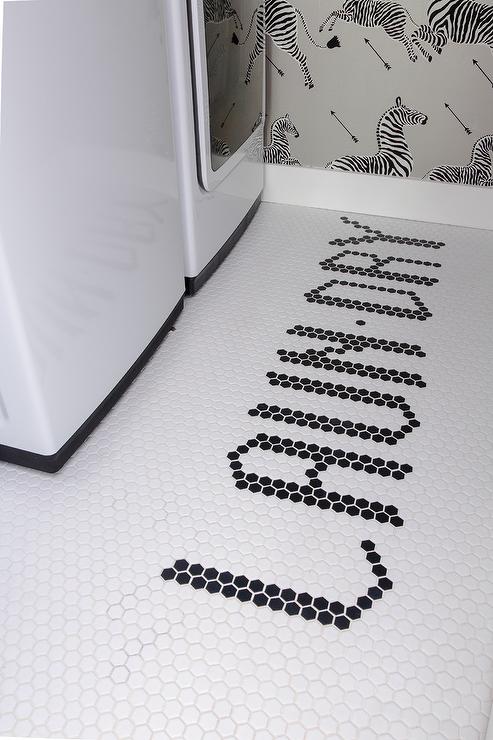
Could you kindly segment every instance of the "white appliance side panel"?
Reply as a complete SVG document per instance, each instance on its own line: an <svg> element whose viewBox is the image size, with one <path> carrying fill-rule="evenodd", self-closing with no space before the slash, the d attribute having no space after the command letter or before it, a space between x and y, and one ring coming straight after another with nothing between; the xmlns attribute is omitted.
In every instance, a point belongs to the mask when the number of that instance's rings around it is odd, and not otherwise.
<svg viewBox="0 0 493 740"><path fill-rule="evenodd" d="M15 290L2 241L0 243L0 337L2 357L0 364L0 444L5 444L7 440L23 439L28 449L49 448L51 441L51 433L24 325L17 301Z"/></svg>
<svg viewBox="0 0 493 740"><path fill-rule="evenodd" d="M212 192L207 192L201 188L198 181L193 98L188 21L186 3L181 0L169 0L170 19L168 39L170 56L171 81L176 144L179 167L180 193L185 235L185 276L192 277L198 275L228 239L248 212L263 189L264 173L262 158L262 126L252 145L250 156L244 158Z"/></svg>
<svg viewBox="0 0 493 740"><path fill-rule="evenodd" d="M4 259L9 271L36 383L46 413L42 421L26 414L18 424L0 426L0 443L48 455L57 451L113 389L155 335L183 294L183 252L167 73L164 22L165 7L157 0L41 0L6 4L4 20L2 99L2 132L0 150L0 229ZM8 411L10 398L3 399Z"/></svg>

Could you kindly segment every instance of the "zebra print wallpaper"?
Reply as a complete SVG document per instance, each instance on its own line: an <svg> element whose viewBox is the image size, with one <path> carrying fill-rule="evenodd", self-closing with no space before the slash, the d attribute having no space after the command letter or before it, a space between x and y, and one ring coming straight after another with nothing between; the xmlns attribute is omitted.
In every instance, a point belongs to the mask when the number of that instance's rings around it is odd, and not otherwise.
<svg viewBox="0 0 493 740"><path fill-rule="evenodd" d="M265 162L431 180L487 187L492 187L493 115L493 3L475 0L417 0L411 5L408 0L264 0L234 39L250 48L250 66L245 71L246 84L262 47L262 31L266 32L268 87Z"/></svg>

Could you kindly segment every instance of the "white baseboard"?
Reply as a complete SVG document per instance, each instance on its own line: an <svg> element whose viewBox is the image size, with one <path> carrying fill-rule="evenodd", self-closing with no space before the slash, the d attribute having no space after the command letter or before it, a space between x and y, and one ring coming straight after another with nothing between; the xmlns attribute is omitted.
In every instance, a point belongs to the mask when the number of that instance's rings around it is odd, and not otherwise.
<svg viewBox="0 0 493 740"><path fill-rule="evenodd" d="M265 186L263 200L270 202L312 207L332 210L375 215L485 229L493 229L493 189L398 178L335 172L319 169L302 168L294 166L267 165L265 169Z"/></svg>

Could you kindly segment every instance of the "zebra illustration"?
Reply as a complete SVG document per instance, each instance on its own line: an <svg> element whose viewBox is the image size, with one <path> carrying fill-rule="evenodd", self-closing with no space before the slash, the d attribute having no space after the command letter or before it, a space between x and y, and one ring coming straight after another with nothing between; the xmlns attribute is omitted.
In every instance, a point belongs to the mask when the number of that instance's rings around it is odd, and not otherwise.
<svg viewBox="0 0 493 740"><path fill-rule="evenodd" d="M487 44L493 51L493 6L470 0L433 0L428 9L428 25L421 25L412 35L412 40L422 51L418 41L423 41L430 44L437 53L441 54L443 48L449 41L461 44Z"/></svg>
<svg viewBox="0 0 493 740"><path fill-rule="evenodd" d="M295 165L300 165L299 161L291 156L290 146L288 138L288 135L298 138L299 134L288 113L286 115L275 120L271 125L270 144L264 148L264 162L272 164Z"/></svg>
<svg viewBox="0 0 493 740"><path fill-rule="evenodd" d="M263 161L264 151L264 141L263 130L264 116L262 112L260 112L251 130L251 134L255 134L255 136L251 136L247 152L247 157L251 160L257 162Z"/></svg>
<svg viewBox="0 0 493 740"><path fill-rule="evenodd" d="M243 27L239 16L236 10L232 6L230 0L204 0L204 19L206 24L213 23L221 23L226 20L233 18L237 29L243 29Z"/></svg>
<svg viewBox="0 0 493 740"><path fill-rule="evenodd" d="M408 11L398 3L385 0L345 0L341 9L332 11L319 28L321 33L327 24L330 24L328 30L332 31L338 19L354 23L363 27L381 27L389 37L402 43L405 47L411 61L416 63L417 55L413 47L412 37L405 32L409 21L418 29L418 25L413 19ZM423 54L431 61L431 57L416 39L413 43L419 47Z"/></svg>
<svg viewBox="0 0 493 740"><path fill-rule="evenodd" d="M345 156L337 159L326 165L326 169L350 172L407 177L411 174L413 168L414 160L404 136L404 126L413 126L419 124L425 125L428 119L426 115L403 104L398 96L395 105L388 109L381 117L377 126L377 135L378 151L375 155L365 156Z"/></svg>
<svg viewBox="0 0 493 740"><path fill-rule="evenodd" d="M303 27L311 43L319 48L327 48L318 44L312 36L301 12L286 0L266 0L253 12L246 38L241 43L236 35L233 36L233 43L246 45L256 20L256 37L254 47L251 53L245 80L245 84L250 84L252 72L256 61L263 53L265 48L265 34L269 36L279 49L285 51L297 61L303 74L306 88L313 89L314 83L308 65L306 56L299 46L298 39L298 19L300 19ZM338 45L337 39L332 39L327 45L330 49Z"/></svg>
<svg viewBox="0 0 493 740"><path fill-rule="evenodd" d="M446 165L437 167L431 170L425 177L430 180L467 185L472 185L484 187L493 187L493 178L491 154L493 150L493 135L486 135L477 140L473 147L470 161L468 165L464 166L450 166Z"/></svg>
<svg viewBox="0 0 493 740"><path fill-rule="evenodd" d="M211 137L211 152L216 155L224 157L229 157L231 153L229 145L223 140L213 135Z"/></svg>

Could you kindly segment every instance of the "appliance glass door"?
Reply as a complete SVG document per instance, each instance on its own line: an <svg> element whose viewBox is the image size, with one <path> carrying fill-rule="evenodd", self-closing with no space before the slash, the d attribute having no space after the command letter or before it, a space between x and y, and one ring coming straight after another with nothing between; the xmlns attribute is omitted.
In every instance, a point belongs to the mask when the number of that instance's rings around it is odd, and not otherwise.
<svg viewBox="0 0 493 740"><path fill-rule="evenodd" d="M246 156L261 157L262 143L264 100L264 53L263 20L264 4L258 0L190 0L190 16L192 32L196 112L201 185L211 191L237 164L240 159ZM254 50L259 52L251 62L251 54Z"/></svg>

